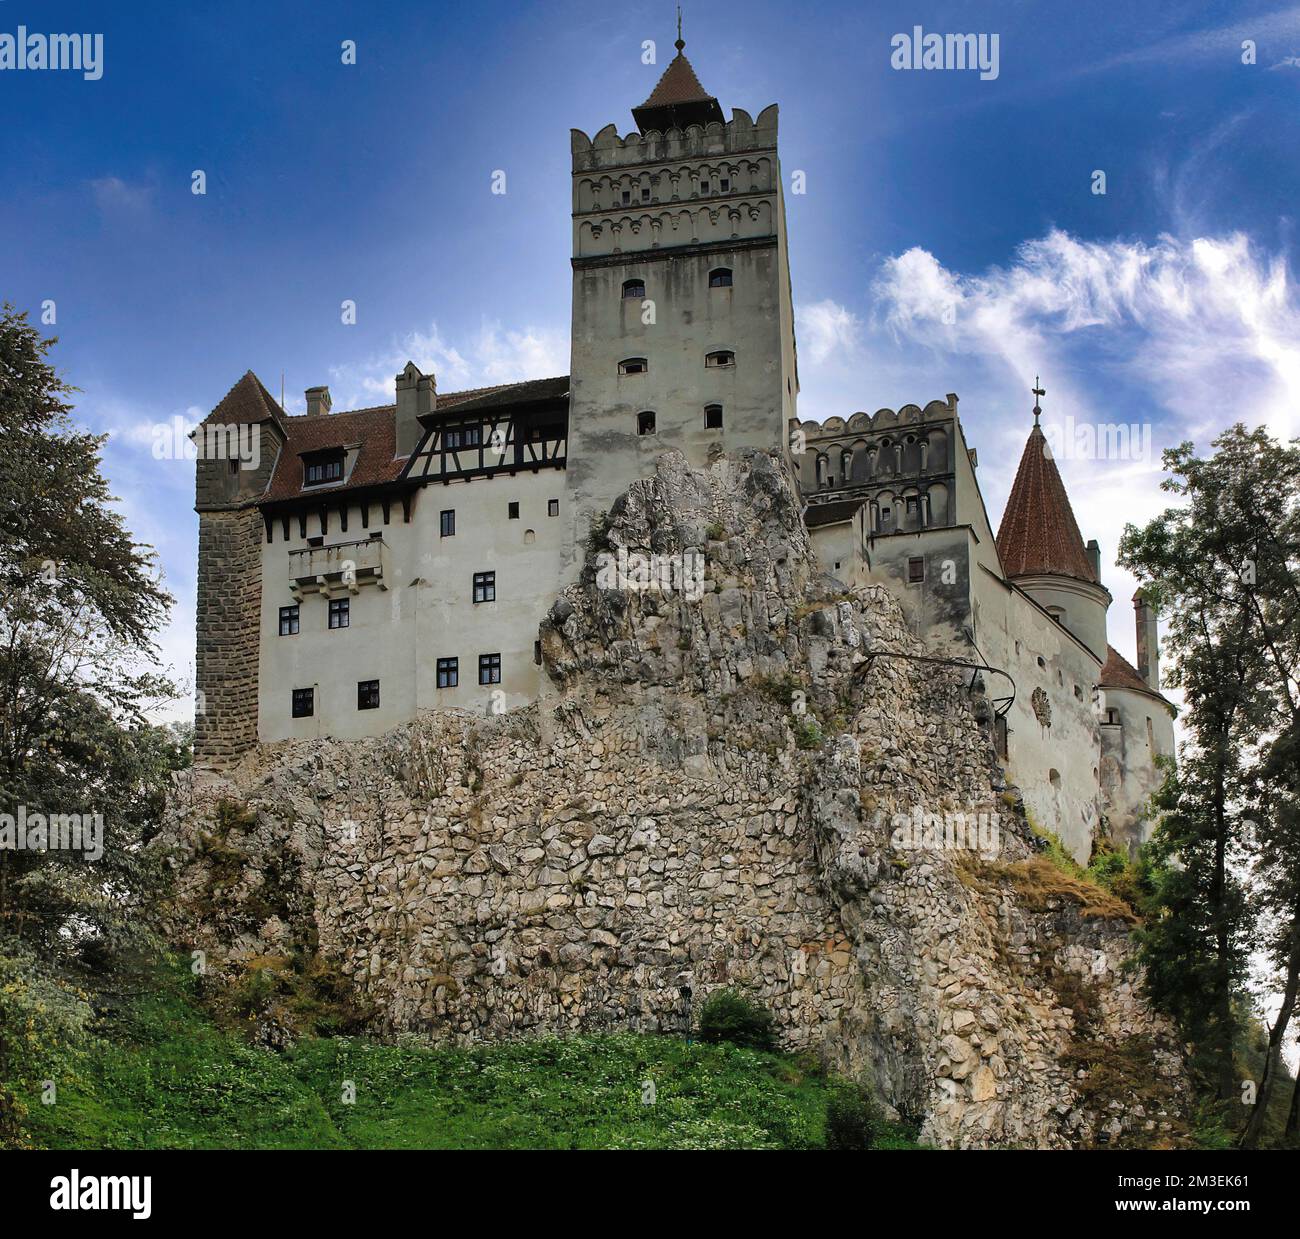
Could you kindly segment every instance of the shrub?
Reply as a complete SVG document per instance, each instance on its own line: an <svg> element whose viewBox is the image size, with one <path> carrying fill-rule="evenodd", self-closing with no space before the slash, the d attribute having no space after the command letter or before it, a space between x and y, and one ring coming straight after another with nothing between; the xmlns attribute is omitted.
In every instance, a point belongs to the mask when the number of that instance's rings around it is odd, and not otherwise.
<svg viewBox="0 0 1300 1239"><path fill-rule="evenodd" d="M726 1041L745 1047L762 1050L772 1050L776 1044L772 1016L768 1011L734 990L724 989L711 994L702 1007L699 1019L699 1037L704 1042L717 1042Z"/></svg>
<svg viewBox="0 0 1300 1239"><path fill-rule="evenodd" d="M826 1112L825 1147L829 1150L865 1150L874 1147L881 1125L881 1117L873 1098L867 1090L849 1082L841 1082L830 1091Z"/></svg>

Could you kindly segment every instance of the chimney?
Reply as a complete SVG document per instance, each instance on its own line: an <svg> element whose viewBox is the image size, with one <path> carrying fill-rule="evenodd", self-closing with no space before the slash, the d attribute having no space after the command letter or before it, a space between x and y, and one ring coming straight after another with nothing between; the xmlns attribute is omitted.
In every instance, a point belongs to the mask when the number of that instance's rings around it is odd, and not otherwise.
<svg viewBox="0 0 1300 1239"><path fill-rule="evenodd" d="M331 408L331 399L328 386L316 386L306 389L305 393L307 405L307 415L312 417L329 415Z"/></svg>
<svg viewBox="0 0 1300 1239"><path fill-rule="evenodd" d="M1135 611L1136 645L1139 674L1151 689L1158 691L1160 686L1158 662L1158 633L1156 611L1146 600L1140 589L1133 597Z"/></svg>
<svg viewBox="0 0 1300 1239"><path fill-rule="evenodd" d="M1096 580L1100 583L1101 579L1101 556L1099 542L1095 539L1090 539L1086 545L1086 550L1093 569Z"/></svg>
<svg viewBox="0 0 1300 1239"><path fill-rule="evenodd" d="M413 362L409 361L404 369L396 378L396 405L395 420L397 457L409 456L418 444L424 429L418 419L435 411L436 407L436 383L434 375L425 376Z"/></svg>

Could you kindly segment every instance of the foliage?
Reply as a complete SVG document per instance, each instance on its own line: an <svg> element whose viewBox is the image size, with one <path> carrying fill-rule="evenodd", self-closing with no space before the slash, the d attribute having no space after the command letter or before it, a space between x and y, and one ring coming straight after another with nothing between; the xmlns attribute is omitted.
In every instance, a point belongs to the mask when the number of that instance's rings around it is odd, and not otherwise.
<svg viewBox="0 0 1300 1239"><path fill-rule="evenodd" d="M1142 944L1152 994L1180 1023L1224 1102L1236 1092L1232 1051L1249 953L1261 925L1286 1000L1270 1032L1272 1046L1246 1142L1256 1140L1280 1064L1280 1047L1300 986L1300 864L1288 863L1300 842L1300 829L1289 811L1297 792L1292 756L1300 745L1300 443L1279 444L1262 428L1248 431L1238 423L1214 439L1214 454L1200 458L1190 442L1165 451L1166 489L1180 500L1142 528L1126 528L1119 561L1138 576L1145 594L1165 615L1169 683L1183 688L1188 706L1180 764L1157 798L1162 815L1152 853L1167 865L1154 884L1152 916Z"/></svg>
<svg viewBox="0 0 1300 1239"><path fill-rule="evenodd" d="M731 989L719 989L709 995L702 1007L699 1018L699 1035L702 1041L713 1043L725 1041L754 1049L769 1050L775 1045L772 1016L769 1012L740 993Z"/></svg>
<svg viewBox="0 0 1300 1239"><path fill-rule="evenodd" d="M387 1044L351 1037L300 1040L282 1054L249 1045L213 1024L197 1006L195 979L178 967L142 983L142 993L99 1028L102 1037L77 1080L61 1090L57 1106L30 1105L31 1142L51 1148L673 1148L819 1148L828 1144L827 1115L834 1094L852 1089L798 1058L722 1044L688 1044L675 1038L627 1034L527 1040L474 1048L433 1048L413 1042ZM881 1123L876 1147L917 1147L903 1130ZM356 1090L354 1100L344 1098L348 1080Z"/></svg>
<svg viewBox="0 0 1300 1239"><path fill-rule="evenodd" d="M862 1086L848 1082L837 1082L830 1090L827 1106L825 1147L829 1150L864 1150L873 1148L882 1126L881 1115L870 1092Z"/></svg>

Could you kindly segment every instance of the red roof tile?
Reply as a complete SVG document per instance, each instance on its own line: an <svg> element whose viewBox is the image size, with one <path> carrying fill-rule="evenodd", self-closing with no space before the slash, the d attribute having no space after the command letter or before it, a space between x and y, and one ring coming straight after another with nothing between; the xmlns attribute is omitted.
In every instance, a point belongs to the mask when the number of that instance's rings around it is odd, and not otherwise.
<svg viewBox="0 0 1300 1239"><path fill-rule="evenodd" d="M204 421L210 423L225 425L258 423L269 419L282 426L284 415L271 395L251 370L246 372L232 387Z"/></svg>
<svg viewBox="0 0 1300 1239"><path fill-rule="evenodd" d="M308 496L329 497L340 493L397 481L406 462L406 457L396 458L395 404L316 416L284 415L251 370L236 384L208 418L213 421L260 421L272 416L285 439L261 503L276 503ZM470 412L530 401L561 398L568 394L569 376L503 384L437 395L437 413L463 408ZM303 488L302 454L353 446L359 448L357 458L345 481L336 484Z"/></svg>
<svg viewBox="0 0 1300 1239"><path fill-rule="evenodd" d="M1112 646L1107 645L1107 660L1100 673L1099 683L1102 688L1112 688L1132 690L1155 696L1172 709L1173 705L1157 690L1152 689L1133 666Z"/></svg>
<svg viewBox="0 0 1300 1239"><path fill-rule="evenodd" d="M679 39L677 54L662 75L648 99L641 105L632 109L635 121L643 132L650 129L665 130L672 127L682 128L691 123L706 124L712 121L723 122L724 116L716 98L706 92L682 50L683 45Z"/></svg>
<svg viewBox="0 0 1300 1239"><path fill-rule="evenodd" d="M1004 570L1009 577L1044 574L1065 576L1093 583L1100 583L1078 528L1068 497L1044 435L1036 421L1027 441L996 539Z"/></svg>

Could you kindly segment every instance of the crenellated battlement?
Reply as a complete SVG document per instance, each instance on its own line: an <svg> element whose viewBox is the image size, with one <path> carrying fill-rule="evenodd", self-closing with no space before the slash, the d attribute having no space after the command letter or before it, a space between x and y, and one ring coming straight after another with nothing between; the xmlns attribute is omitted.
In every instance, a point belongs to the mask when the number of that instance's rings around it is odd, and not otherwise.
<svg viewBox="0 0 1300 1239"><path fill-rule="evenodd" d="M888 431L901 427L951 419L957 416L958 397L950 392L944 401L932 400L923 408L915 404L907 404L896 410L882 408L872 415L859 410L848 418L834 416L821 423L809 420L798 424L808 441L850 434Z"/></svg>
<svg viewBox="0 0 1300 1239"><path fill-rule="evenodd" d="M754 120L744 109L734 108L731 120L724 123L712 122L706 125L689 125L682 129L633 131L621 137L614 122L607 125L590 138L583 130L571 129L571 148L574 173L599 169L628 167L661 161L692 160L757 151L776 151L778 130L778 104L770 104Z"/></svg>

